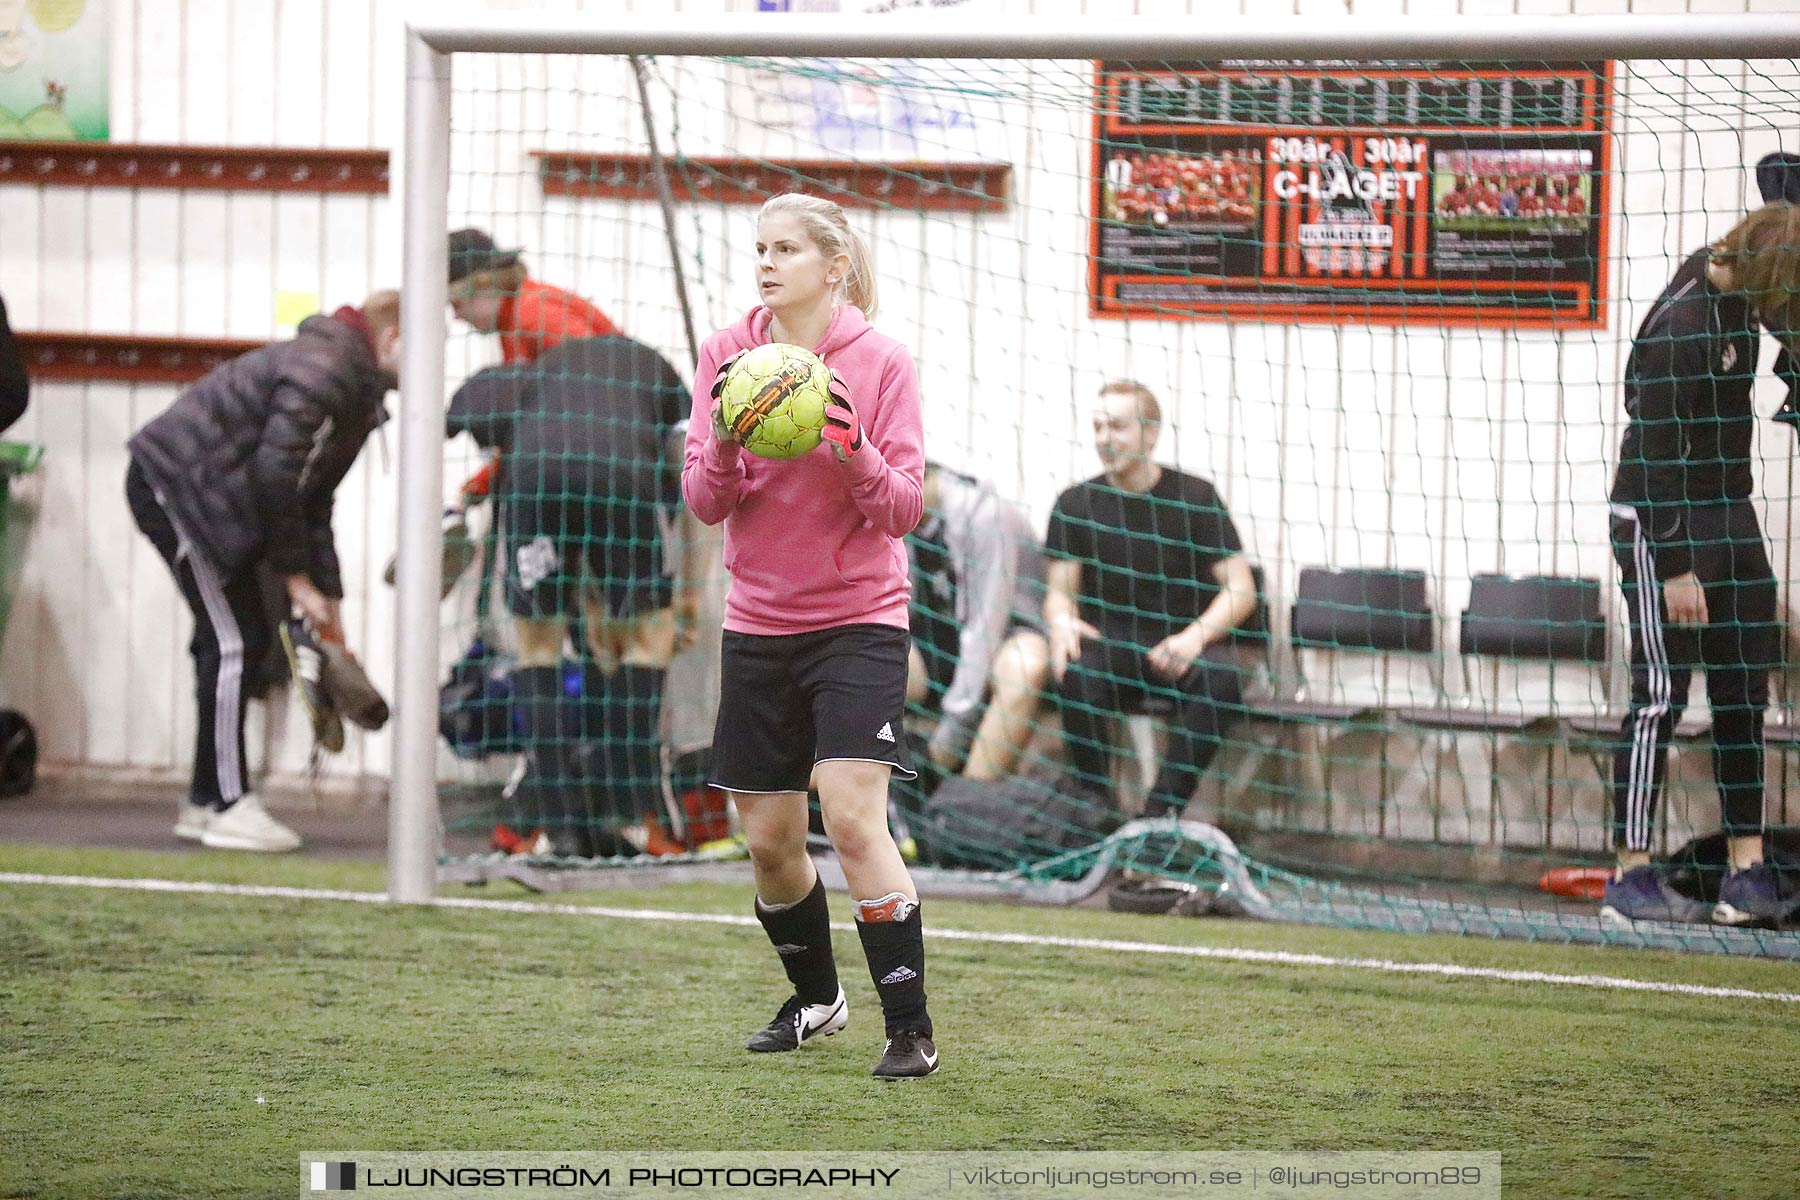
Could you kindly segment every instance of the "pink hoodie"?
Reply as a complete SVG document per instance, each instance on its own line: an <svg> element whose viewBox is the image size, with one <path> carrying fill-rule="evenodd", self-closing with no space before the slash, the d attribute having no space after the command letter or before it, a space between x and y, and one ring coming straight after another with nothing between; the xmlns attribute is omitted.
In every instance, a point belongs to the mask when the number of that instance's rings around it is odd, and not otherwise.
<svg viewBox="0 0 1800 1200"><path fill-rule="evenodd" d="M791 461L766 460L713 440L711 389L719 364L737 351L768 343L772 313L761 305L705 342L696 370L694 404L686 439L682 486L687 505L707 525L725 522L725 566L732 576L723 627L753 635L789 635L862 622L908 628L909 572L903 538L914 529L922 514L923 445L916 369L904 346L873 329L855 306L838 306L817 352L845 384L864 432L865 444L847 463L838 463L828 442Z"/></svg>

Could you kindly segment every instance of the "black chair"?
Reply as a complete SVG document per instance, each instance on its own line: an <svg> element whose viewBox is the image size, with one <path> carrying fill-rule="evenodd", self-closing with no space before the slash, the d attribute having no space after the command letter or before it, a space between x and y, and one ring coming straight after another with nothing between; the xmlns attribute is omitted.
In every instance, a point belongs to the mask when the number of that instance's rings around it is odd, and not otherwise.
<svg viewBox="0 0 1800 1200"><path fill-rule="evenodd" d="M1470 600L1459 627L1459 647L1463 655L1484 655L1517 659L1562 660L1605 663L1607 626L1602 608L1602 585L1595 579L1542 576L1511 578L1496 574L1473 577Z"/></svg>
<svg viewBox="0 0 1800 1200"><path fill-rule="evenodd" d="M1391 707L1385 700L1376 704L1322 701L1314 697L1304 669L1305 651L1432 655L1436 648L1435 624L1426 574L1416 571L1362 568L1341 570L1305 567L1300 573L1290 619L1290 636L1299 686L1294 700L1278 707L1320 720L1345 720ZM1433 666L1434 688L1442 694L1441 670Z"/></svg>
<svg viewBox="0 0 1800 1200"><path fill-rule="evenodd" d="M1487 828L1488 841L1550 840L1556 806L1554 783L1547 770L1542 804L1531 814L1531 838L1522 839L1504 826L1500 738L1525 752L1520 774L1536 774L1539 759L1546 760L1558 743L1588 751L1600 773L1602 753L1610 753L1610 741L1575 728L1584 719L1600 728L1617 727L1603 703L1584 713L1563 713L1550 695L1537 702L1477 704L1471 661L1549 664L1553 689L1556 663L1572 663L1587 676L1608 679L1607 633L1602 584L1594 579L1539 576L1515 578L1490 573L1472 578L1469 604L1460 618L1458 647L1462 664L1463 696L1459 704L1405 709L1398 715L1405 723L1441 734L1440 754L1456 752L1458 735L1481 734L1489 736ZM1444 818L1441 789L1433 788L1434 835L1441 833Z"/></svg>
<svg viewBox="0 0 1800 1200"><path fill-rule="evenodd" d="M1247 703L1249 720L1276 728L1278 738L1291 733L1314 740L1330 727L1353 728L1382 737L1379 828L1385 832L1389 766L1385 746L1395 705L1385 686L1365 701L1320 692L1308 678L1305 663L1307 653L1427 656L1434 695L1443 695L1441 666L1435 657L1436 632L1427 576L1422 572L1381 568L1331 569L1312 567L1301 569L1290 614L1289 641L1293 654L1296 687L1292 695ZM1315 742L1291 756L1302 769L1306 799L1326 806L1325 824L1331 827L1332 761Z"/></svg>
<svg viewBox="0 0 1800 1200"><path fill-rule="evenodd" d="M1322 568L1304 568L1300 574L1292 615L1291 638L1296 647L1430 653L1435 647L1435 632L1426 574L1417 571L1360 568L1334 571Z"/></svg>
<svg viewBox="0 0 1800 1200"><path fill-rule="evenodd" d="M1594 579L1535 576L1518 578L1489 574L1473 577L1469 604L1462 614L1458 632L1465 695L1461 705L1436 708L1408 708L1403 715L1413 723L1451 729L1517 731L1556 715L1532 706L1476 708L1469 664L1472 658L1552 663L1562 661L1605 667L1607 660L1606 620L1602 608L1603 585Z"/></svg>

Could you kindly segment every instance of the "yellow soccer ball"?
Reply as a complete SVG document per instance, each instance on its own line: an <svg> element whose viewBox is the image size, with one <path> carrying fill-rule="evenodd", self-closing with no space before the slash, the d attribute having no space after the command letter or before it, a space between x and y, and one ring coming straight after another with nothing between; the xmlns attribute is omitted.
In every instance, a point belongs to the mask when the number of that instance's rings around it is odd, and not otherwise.
<svg viewBox="0 0 1800 1200"><path fill-rule="evenodd" d="M807 453L819 446L827 408L831 373L819 356L799 346L772 342L747 351L729 369L720 395L723 420L747 451L767 459L788 460Z"/></svg>

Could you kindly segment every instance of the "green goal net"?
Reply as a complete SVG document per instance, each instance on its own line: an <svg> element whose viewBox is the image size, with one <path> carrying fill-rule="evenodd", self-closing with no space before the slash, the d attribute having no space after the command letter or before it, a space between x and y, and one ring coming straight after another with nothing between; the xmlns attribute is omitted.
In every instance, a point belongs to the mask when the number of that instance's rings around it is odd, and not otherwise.
<svg viewBox="0 0 1800 1200"><path fill-rule="evenodd" d="M706 786L726 589L718 531L684 519L675 484L698 342L755 306L757 205L787 190L834 198L870 244L882 294L876 325L909 347L918 366L929 473L926 517L909 541L916 679L905 735L920 778L894 782L891 822L929 888L1072 900L1126 874L1257 915L1373 927L1795 954L1792 934L1694 923L1601 921L1598 889L1627 823L1682 896L1710 910L1728 862L1717 775L1750 769L1722 730L1761 736L1771 858L1790 853L1800 794L1787 613L1796 476L1773 318L1695 332L1666 316L1701 252L1791 184L1769 154L1800 150L1794 61L1139 61L721 58L457 54L451 119L450 228L481 231L453 254L448 393L487 406L448 443L448 522L474 553L445 596L443 800L457 870L686 869L743 853L725 796ZM1682 707L1668 617L1632 581L1678 561L1657 521L1679 511L1693 560L1749 580L1752 541L1767 553L1768 597L1714 621ZM1626 399L1674 389L1676 409L1635 412ZM1707 534L1725 507L1757 523Z"/></svg>

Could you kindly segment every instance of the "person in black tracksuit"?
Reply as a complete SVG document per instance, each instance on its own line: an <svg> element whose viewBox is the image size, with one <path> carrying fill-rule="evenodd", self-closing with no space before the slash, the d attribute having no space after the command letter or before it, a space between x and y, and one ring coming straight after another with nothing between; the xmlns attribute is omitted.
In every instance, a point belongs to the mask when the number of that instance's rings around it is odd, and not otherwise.
<svg viewBox="0 0 1800 1200"><path fill-rule="evenodd" d="M663 689L670 658L694 642L691 597L678 596L663 527L680 505L678 468L671 453L673 433L687 415L688 391L671 364L651 347L618 335L567 339L532 360L484 369L468 378L454 395L446 420L448 434L467 432L484 448L501 450L505 464L497 512L506 545L506 596L520 644L514 677L527 743L527 768L511 819L542 830L551 852L572 857L624 854L648 836L662 784L659 736ZM559 662L569 620L578 613L600 678L598 695L581 697L571 723Z"/></svg>
<svg viewBox="0 0 1800 1200"><path fill-rule="evenodd" d="M373 293L363 306L306 318L292 340L271 344L222 364L191 386L132 437L125 492L135 522L168 564L194 616L193 654L199 710L191 791L174 832L213 848L276 851L297 849L300 839L271 816L248 788L244 749L245 668L266 653L273 636L258 584L258 564L266 563L284 582L289 598L319 637L341 642L341 582L331 523L334 493L370 435L386 417L384 395L394 386L399 353L399 296L390 291Z"/></svg>
<svg viewBox="0 0 1800 1200"><path fill-rule="evenodd" d="M1769 674L1781 657L1776 587L1753 502L1754 383L1763 325L1788 342L1799 325L1790 288L1800 284L1800 206L1774 203L1756 211L1721 241L1688 257L1639 328L1625 374L1625 403L1630 417L1611 494L1612 538L1631 627L1631 703L1615 754L1612 821L1620 868L1607 889L1604 915L1618 919L1704 920L1733 924L1768 922L1784 911L1779 878L1763 863L1764 720ZM1677 894L1649 863L1653 821L1666 770L1667 743L1684 710L1694 667L1705 670L1712 717L1713 764L1733 868L1713 909ZM1776 370L1792 382L1794 372L1785 350Z"/></svg>

